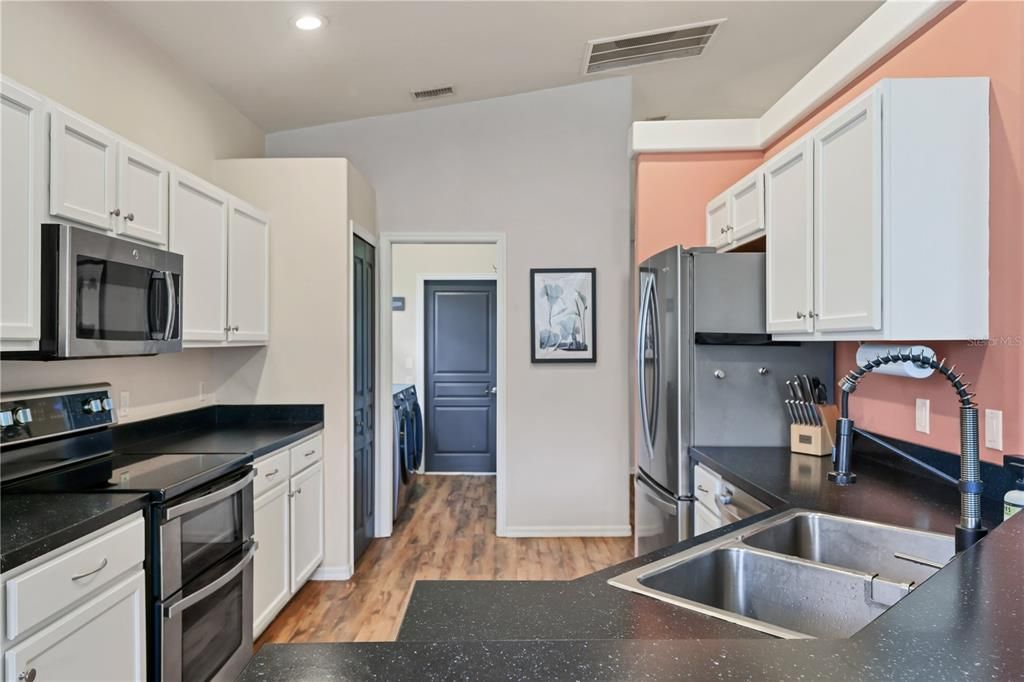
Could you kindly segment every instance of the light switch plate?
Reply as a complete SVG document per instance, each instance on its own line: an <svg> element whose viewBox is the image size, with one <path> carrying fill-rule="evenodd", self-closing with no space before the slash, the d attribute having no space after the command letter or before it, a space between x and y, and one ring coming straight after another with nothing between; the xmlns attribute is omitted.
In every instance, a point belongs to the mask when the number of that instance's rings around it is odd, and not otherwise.
<svg viewBox="0 0 1024 682"><path fill-rule="evenodd" d="M915 425L916 431L924 433L930 433L930 399L916 399L916 412Z"/></svg>
<svg viewBox="0 0 1024 682"><path fill-rule="evenodd" d="M985 446L992 449L1003 450L1002 427L1002 411L998 410L985 409Z"/></svg>

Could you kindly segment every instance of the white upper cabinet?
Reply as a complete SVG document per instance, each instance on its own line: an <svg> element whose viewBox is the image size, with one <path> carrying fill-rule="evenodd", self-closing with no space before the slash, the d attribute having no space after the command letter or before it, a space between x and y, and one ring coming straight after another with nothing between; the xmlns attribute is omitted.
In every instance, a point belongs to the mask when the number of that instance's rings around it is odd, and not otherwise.
<svg viewBox="0 0 1024 682"><path fill-rule="evenodd" d="M269 221L266 215L246 203L232 198L229 215L228 277L228 313L229 341L236 343L265 342L269 336Z"/></svg>
<svg viewBox="0 0 1024 682"><path fill-rule="evenodd" d="M766 316L767 332L809 332L813 330L812 320L814 271L813 205L813 140L808 137L772 158L764 167L766 246L766 287L767 299Z"/></svg>
<svg viewBox="0 0 1024 682"><path fill-rule="evenodd" d="M941 340L988 338L989 261L989 80L980 78L884 79L811 132L808 139L782 151L766 165L767 281L768 330L779 340ZM808 168L813 166L813 189L807 197Z"/></svg>
<svg viewBox="0 0 1024 682"><path fill-rule="evenodd" d="M170 165L140 148L123 141L119 143L118 160L118 200L120 211L116 224L118 233L160 246L166 246L168 242L168 198Z"/></svg>
<svg viewBox="0 0 1024 682"><path fill-rule="evenodd" d="M117 140L113 134L64 109L55 107L51 112L50 141L50 214L105 230L114 230L120 210L116 202Z"/></svg>
<svg viewBox="0 0 1024 682"><path fill-rule="evenodd" d="M39 282L41 219L44 210L39 200L45 190L45 111L43 99L4 79L0 84L0 144L2 152L0 215L0 347L4 350L37 350L40 333L40 313Z"/></svg>
<svg viewBox="0 0 1024 682"><path fill-rule="evenodd" d="M882 163L881 90L873 90L833 117L813 133L815 160L814 206L815 218L816 284L814 314L815 328L822 331L878 330L881 326L881 282Z"/></svg>
<svg viewBox="0 0 1024 682"><path fill-rule="evenodd" d="M760 237L764 234L764 199L763 168L758 168L709 202L706 207L706 221L707 243L721 251L725 251L744 244Z"/></svg>
<svg viewBox="0 0 1024 682"><path fill-rule="evenodd" d="M730 243L734 244L742 242L753 235L764 233L764 195L762 170L759 168L728 190L730 220L728 234Z"/></svg>
<svg viewBox="0 0 1024 682"><path fill-rule="evenodd" d="M728 192L724 192L711 201L706 208L706 216L707 244L716 248L726 245L729 240L729 205Z"/></svg>
<svg viewBox="0 0 1024 682"><path fill-rule="evenodd" d="M213 185L182 171L174 170L170 172L170 251L183 254L183 342L224 342L227 337L227 299L228 195Z"/></svg>

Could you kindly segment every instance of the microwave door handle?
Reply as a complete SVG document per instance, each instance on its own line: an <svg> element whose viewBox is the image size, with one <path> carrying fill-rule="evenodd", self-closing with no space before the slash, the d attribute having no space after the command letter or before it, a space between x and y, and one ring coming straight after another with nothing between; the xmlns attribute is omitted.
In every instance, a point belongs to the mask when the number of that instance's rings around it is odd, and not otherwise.
<svg viewBox="0 0 1024 682"><path fill-rule="evenodd" d="M257 545L253 544L249 548L244 557L229 571L201 589L178 602L164 608L164 618L173 618L186 609L203 600L238 576L248 565L253 560Z"/></svg>
<svg viewBox="0 0 1024 682"><path fill-rule="evenodd" d="M232 484L196 499L190 500L166 509L165 516L167 521L210 505L237 493L251 483L256 476L256 471L250 471L248 475Z"/></svg>
<svg viewBox="0 0 1024 682"><path fill-rule="evenodd" d="M165 271L164 273L167 309L167 316L163 339L166 341L171 339L175 322L177 304L177 294L175 289L173 272Z"/></svg>

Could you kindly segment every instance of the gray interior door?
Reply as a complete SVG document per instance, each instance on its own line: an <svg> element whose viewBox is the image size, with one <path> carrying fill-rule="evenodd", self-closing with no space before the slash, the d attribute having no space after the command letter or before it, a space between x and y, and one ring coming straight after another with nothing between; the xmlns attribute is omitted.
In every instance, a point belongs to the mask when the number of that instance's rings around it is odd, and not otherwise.
<svg viewBox="0 0 1024 682"><path fill-rule="evenodd" d="M425 397L425 466L427 472L496 472L496 370L497 366L496 333L497 307L495 281L430 281L425 284Z"/></svg>
<svg viewBox="0 0 1024 682"><path fill-rule="evenodd" d="M375 430L374 418L375 390L375 330L374 319L375 297L375 249L360 237L354 237L353 252L353 337L354 365L353 369L354 413L353 485L354 491L354 554L357 559L369 544L374 532Z"/></svg>

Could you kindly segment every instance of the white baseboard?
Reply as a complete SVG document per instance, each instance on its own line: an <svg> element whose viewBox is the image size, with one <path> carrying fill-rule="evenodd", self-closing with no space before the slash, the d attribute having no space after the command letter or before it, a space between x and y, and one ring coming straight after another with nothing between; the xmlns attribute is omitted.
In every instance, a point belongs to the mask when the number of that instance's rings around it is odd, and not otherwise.
<svg viewBox="0 0 1024 682"><path fill-rule="evenodd" d="M506 526L503 537L628 537L633 533L629 524L616 526Z"/></svg>
<svg viewBox="0 0 1024 682"><path fill-rule="evenodd" d="M347 566L329 567L321 566L311 575L310 580L317 581L345 581L351 579L352 575L352 571L351 566Z"/></svg>

